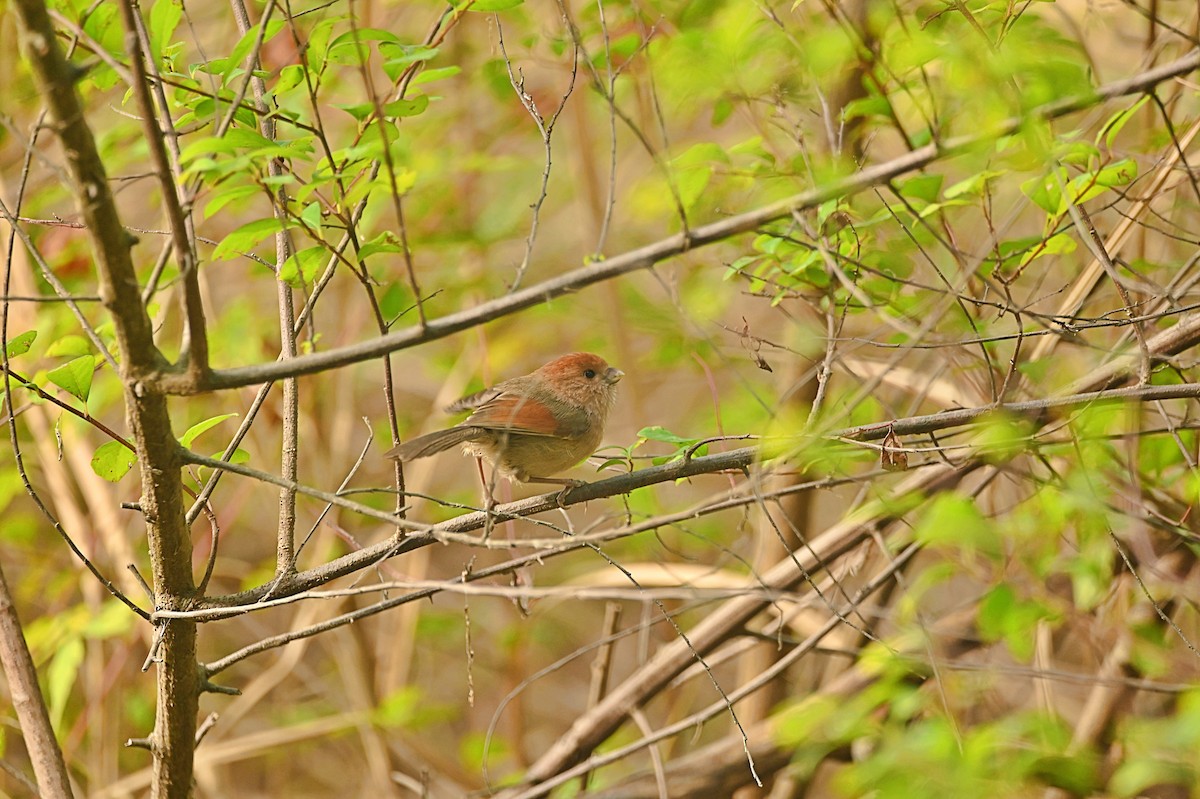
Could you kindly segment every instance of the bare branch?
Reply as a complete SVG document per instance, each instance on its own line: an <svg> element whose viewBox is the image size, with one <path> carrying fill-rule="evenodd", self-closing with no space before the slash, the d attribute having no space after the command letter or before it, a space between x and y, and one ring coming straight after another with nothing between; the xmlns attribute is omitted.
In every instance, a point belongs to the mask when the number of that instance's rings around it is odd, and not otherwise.
<svg viewBox="0 0 1200 799"><path fill-rule="evenodd" d="M24 638L19 620L2 570L0 570L0 661L8 681L13 707L16 712L37 780L40 795L52 799L69 799L73 796L67 771L39 686L36 669Z"/></svg>
<svg viewBox="0 0 1200 799"><path fill-rule="evenodd" d="M286 360L214 371L200 382L164 370L157 375L158 385L167 393L186 394L239 387L346 366L459 332L606 280L648 268L665 259L754 230L767 223L790 216L794 211L811 208L829 199L850 196L997 137L1013 133L1028 123L1026 118L1011 119L986 133L931 143L885 163L866 167L847 177L730 218L693 229L618 256L568 272L522 290L428 322L372 340ZM1200 66L1200 50L1128 79L1108 84L1091 95L1070 98L1042 107L1032 115L1052 120L1114 97L1142 92L1158 83L1190 72Z"/></svg>

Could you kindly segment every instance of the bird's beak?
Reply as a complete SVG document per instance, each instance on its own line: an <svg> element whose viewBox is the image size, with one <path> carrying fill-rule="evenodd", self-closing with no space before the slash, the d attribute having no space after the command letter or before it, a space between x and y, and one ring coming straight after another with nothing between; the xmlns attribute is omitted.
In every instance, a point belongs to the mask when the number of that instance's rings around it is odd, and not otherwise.
<svg viewBox="0 0 1200 799"><path fill-rule="evenodd" d="M615 384L621 380L624 376L624 372L614 367L609 367L605 372L603 376L604 381L608 384Z"/></svg>

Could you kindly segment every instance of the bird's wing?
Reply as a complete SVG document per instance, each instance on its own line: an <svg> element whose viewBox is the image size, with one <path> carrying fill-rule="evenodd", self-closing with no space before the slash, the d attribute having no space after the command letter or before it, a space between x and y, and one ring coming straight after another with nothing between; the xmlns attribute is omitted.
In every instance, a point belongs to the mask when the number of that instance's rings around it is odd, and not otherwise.
<svg viewBox="0 0 1200 799"><path fill-rule="evenodd" d="M503 393L502 389L494 387L490 387L464 397L454 402L445 408L446 413L453 414L469 410L473 410L493 399Z"/></svg>
<svg viewBox="0 0 1200 799"><path fill-rule="evenodd" d="M559 438L575 437L586 429L587 421L581 412L560 412L557 416L553 410L539 400L508 392L498 392L478 406L463 424L493 430Z"/></svg>

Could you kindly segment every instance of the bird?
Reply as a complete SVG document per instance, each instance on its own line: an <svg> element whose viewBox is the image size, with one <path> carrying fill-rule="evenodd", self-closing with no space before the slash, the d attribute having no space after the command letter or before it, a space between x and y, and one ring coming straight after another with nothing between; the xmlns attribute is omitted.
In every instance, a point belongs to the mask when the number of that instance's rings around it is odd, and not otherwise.
<svg viewBox="0 0 1200 799"><path fill-rule="evenodd" d="M515 377L456 401L446 409L449 414L468 410L472 413L460 424L413 438L389 450L384 457L405 462L427 457L461 444L465 453L488 460L500 475L517 482L561 485L571 487L582 485L583 481L552 477L582 462L597 449L616 396L616 385L625 374L593 353L576 352L557 357L526 376Z"/></svg>

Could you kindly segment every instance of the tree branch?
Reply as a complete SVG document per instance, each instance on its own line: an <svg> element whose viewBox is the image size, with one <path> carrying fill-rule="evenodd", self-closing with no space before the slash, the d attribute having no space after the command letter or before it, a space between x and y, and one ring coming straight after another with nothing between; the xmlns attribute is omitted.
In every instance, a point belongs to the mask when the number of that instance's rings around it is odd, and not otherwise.
<svg viewBox="0 0 1200 799"><path fill-rule="evenodd" d="M650 267L665 259L742 234L830 199L851 196L946 157L1015 132L1028 123L1028 118L1013 118L984 133L931 143L890 161L862 169L846 177L728 219L702 226L565 274L471 308L371 340L290 359L214 371L201 380L164 370L157 378L162 391L172 394L187 394L238 387L328 370L367 360L455 333L539 304L590 285ZM1070 98L1044 106L1031 114L1035 117L1054 119L1116 97L1143 92L1161 82L1189 73L1200 66L1200 51L1194 51L1182 58L1127 79L1104 85L1093 94Z"/></svg>
<svg viewBox="0 0 1200 799"><path fill-rule="evenodd" d="M13 707L16 712L37 781L39 795L53 799L69 799L72 795L68 773L39 687L36 669L22 633L20 622L2 570L0 570L0 662L8 681Z"/></svg>
<svg viewBox="0 0 1200 799"><path fill-rule="evenodd" d="M187 220L166 148L165 135L159 126L157 113L150 95L136 11L133 0L122 0L119 4L125 29L125 44L130 56L132 75L131 89L142 117L142 124L166 214L174 252L183 282L183 302L185 314L186 334L182 350L189 376L193 379L202 379L208 368L208 346L205 321L199 286L197 261L188 232Z"/></svg>
<svg viewBox="0 0 1200 799"><path fill-rule="evenodd" d="M421 525L325 491L289 482L297 491L393 525L400 524L415 532L404 538L393 537L342 556L317 567L235 594L205 598L194 605L195 609L236 607L256 603L268 594L276 600L307 591L385 560L436 542L482 545L482 540L462 538L464 534L501 522L525 518L555 509L626 494L636 489L689 477L732 470L744 471L764 456L763 447L751 446L697 458L687 458L582 485L563 492L552 492L496 506L490 511L475 511L435 525ZM823 439L863 441L881 440L891 431L899 435L913 435L961 426L995 414L1040 418L1050 410L1118 400L1152 401L1200 397L1200 384L1180 384L1097 391L1024 402L947 411L825 433ZM185 451L182 457L188 463L230 471L282 486L286 483L276 475ZM768 456L778 456L802 439L776 438L767 443ZM543 545L547 542L523 540L511 544L502 540L487 543L490 548ZM581 544L588 539L579 537L561 542ZM671 523L668 519L656 519L655 527ZM695 511L685 511L684 517L695 515Z"/></svg>
<svg viewBox="0 0 1200 799"><path fill-rule="evenodd" d="M187 607L195 592L191 566L191 541L185 521L179 448L174 439L165 395L146 377L166 370L166 361L154 345L152 325L142 300L131 252L133 242L120 221L106 172L84 113L75 84L76 72L61 52L45 5L35 0L15 0L14 6L38 90L47 106L64 151L73 194L91 240L103 304L112 317L121 355L120 368L127 419L136 444L142 491L140 505L145 519L157 608ZM187 799L191 791L199 682L195 650L196 624L186 620L167 620L158 627L162 637L157 675L157 710L154 734L153 786L155 797Z"/></svg>

